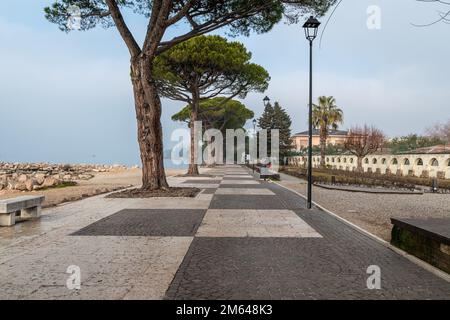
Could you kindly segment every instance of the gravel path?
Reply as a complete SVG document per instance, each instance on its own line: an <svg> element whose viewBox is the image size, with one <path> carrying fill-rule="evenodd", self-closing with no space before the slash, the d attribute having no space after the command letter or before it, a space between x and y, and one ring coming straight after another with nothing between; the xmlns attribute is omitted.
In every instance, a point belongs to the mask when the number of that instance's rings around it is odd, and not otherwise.
<svg viewBox="0 0 450 320"><path fill-rule="evenodd" d="M389 218L394 217L429 218L440 218L445 217L450 218L450 194L444 194L400 195L355 193L351 192L324 189L319 187L313 187L313 201L319 204L344 218L387 241L390 241L391 224ZM289 176L283 174L281 184L294 190L306 196L306 185L305 181Z"/></svg>

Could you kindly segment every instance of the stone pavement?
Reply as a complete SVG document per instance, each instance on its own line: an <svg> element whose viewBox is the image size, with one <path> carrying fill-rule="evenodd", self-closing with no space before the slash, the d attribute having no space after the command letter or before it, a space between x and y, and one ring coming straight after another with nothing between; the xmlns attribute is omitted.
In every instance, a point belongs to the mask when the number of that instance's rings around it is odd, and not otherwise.
<svg viewBox="0 0 450 320"><path fill-rule="evenodd" d="M182 177L169 179L170 184L176 186L196 186L204 190L195 199L107 199L101 196L46 210L40 221L21 223L12 228L0 228L0 299L9 299L214 299L450 299L450 284L366 235L318 209L307 211L304 199L277 184L256 180L247 169L239 166L225 166L207 170L211 178ZM367 290L367 267L377 265L381 270L381 290ZM81 271L81 290L67 290L66 282L70 275L66 271L69 265L79 266Z"/></svg>

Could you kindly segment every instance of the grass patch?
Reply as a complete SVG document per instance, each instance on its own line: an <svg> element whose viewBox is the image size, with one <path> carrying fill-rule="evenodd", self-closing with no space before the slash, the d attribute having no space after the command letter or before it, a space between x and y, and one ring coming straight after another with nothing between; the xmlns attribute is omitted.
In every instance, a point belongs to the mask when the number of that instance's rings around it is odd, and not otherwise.
<svg viewBox="0 0 450 320"><path fill-rule="evenodd" d="M57 185L58 186L50 187L45 187L38 190L42 191L54 189L61 189L69 187L77 186L78 185L77 182L71 181L66 181L62 183Z"/></svg>

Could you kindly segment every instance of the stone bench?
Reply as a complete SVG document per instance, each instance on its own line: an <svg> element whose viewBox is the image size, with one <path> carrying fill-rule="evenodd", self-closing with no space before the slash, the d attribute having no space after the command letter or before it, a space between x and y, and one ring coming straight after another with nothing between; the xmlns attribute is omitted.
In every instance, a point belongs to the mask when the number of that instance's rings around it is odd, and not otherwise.
<svg viewBox="0 0 450 320"><path fill-rule="evenodd" d="M20 196L22 197L12 198L13 199L0 200L0 226L10 226L14 225L16 221L20 221L35 218L39 218L41 213L41 209L42 203L46 197L43 196Z"/></svg>
<svg viewBox="0 0 450 320"><path fill-rule="evenodd" d="M265 180L267 179L280 180L280 175L277 173L273 171L268 168L264 167L260 167L259 170L260 176L259 174L260 178Z"/></svg>
<svg viewBox="0 0 450 320"><path fill-rule="evenodd" d="M450 218L436 218L422 219L402 218L400 219L392 218L391 221L393 225L391 243L397 247L449 273L450 273Z"/></svg>

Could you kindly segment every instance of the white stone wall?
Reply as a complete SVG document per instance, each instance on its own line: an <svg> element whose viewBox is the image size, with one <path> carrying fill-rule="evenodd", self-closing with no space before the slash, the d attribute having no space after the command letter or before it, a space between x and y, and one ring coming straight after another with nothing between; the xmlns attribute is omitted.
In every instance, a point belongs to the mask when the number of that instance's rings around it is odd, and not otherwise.
<svg viewBox="0 0 450 320"><path fill-rule="evenodd" d="M378 172L385 175L390 170L390 174L412 175L420 177L421 176L437 177L450 179L450 154L405 154L401 155L370 155L363 159L363 166L364 172ZM352 171L357 169L357 157L350 155L326 155L326 164L332 168ZM289 157L289 164L296 166L307 166L307 156L302 157ZM320 163L320 156L313 156L313 167L319 167Z"/></svg>

